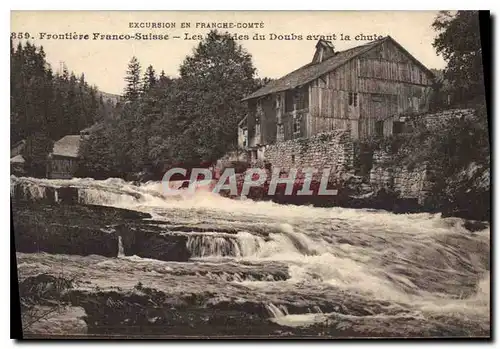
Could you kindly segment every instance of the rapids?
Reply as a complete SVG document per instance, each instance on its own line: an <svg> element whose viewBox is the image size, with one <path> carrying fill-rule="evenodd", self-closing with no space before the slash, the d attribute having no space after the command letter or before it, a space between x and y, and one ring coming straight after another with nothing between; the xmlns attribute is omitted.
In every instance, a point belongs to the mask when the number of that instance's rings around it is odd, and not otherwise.
<svg viewBox="0 0 500 349"><path fill-rule="evenodd" d="M456 326L457 321L471 323L470 335L474 335L475 329L490 330L490 228L473 233L465 229L463 219L443 218L438 214L397 214L373 210L282 205L270 202L256 202L246 199L236 200L201 191L192 196L180 191L176 197L162 195L162 183L154 182L137 185L118 179L99 180L87 179L55 180L11 177L11 188L18 183L32 200L43 199L46 188L77 187L79 203L113 206L151 213L154 219L172 225L193 227L192 232L172 231L168 233L188 235L187 246L192 256L190 263L163 262L119 255L119 259L109 259L108 266L116 269L115 282L120 282L120 265L145 265L156 273L144 272L153 283L169 274L181 288L185 278L185 287L211 287L202 280L215 278L218 286L213 289L233 298L257 298L263 301L272 321L287 328L305 327L330 320L335 326L399 326L394 317L412 319L404 326L428 326L435 318L445 317L447 326ZM364 308L365 316L353 310L352 297L366 300L366 304L357 304L354 308ZM286 268L289 277L276 276L275 269ZM198 286L185 275L198 274ZM340 295L345 295L345 303L332 302ZM106 257L97 264L91 268L104 268ZM138 268L132 272L139 278L142 270ZM290 307L295 302L302 306ZM194 228L204 226L201 232Z"/></svg>

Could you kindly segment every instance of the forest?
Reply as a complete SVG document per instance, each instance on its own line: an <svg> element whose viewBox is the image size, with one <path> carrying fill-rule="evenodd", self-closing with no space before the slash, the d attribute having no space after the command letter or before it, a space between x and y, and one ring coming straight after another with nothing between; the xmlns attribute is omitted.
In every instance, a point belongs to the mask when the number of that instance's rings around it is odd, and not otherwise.
<svg viewBox="0 0 500 349"><path fill-rule="evenodd" d="M160 178L168 167L189 167L212 162L237 147L237 124L246 114L246 106L240 99L269 82L268 78L258 78L251 56L230 34L212 30L180 64L178 77L171 77L149 65L144 69L135 56L124 70L125 90L117 104L102 99L105 94L87 82L84 75L77 76L64 67L56 72L46 63L44 49L29 43L14 45L11 40L11 145L25 139L27 145L23 155L27 163L27 175L43 177L45 160L55 141L66 135L73 134L96 123L101 125L80 148L81 164L77 176L100 179L112 177L124 178L128 180ZM441 10L431 27L437 32L433 44L437 54L442 55L448 66L438 74L433 109L438 109L471 106L478 110L478 118L473 121L474 128L456 123L439 135L427 135L417 154L411 154L413 161L434 161L438 168L445 166L453 173L473 160L489 166L488 120L485 105L485 93L482 64L483 56L477 11L459 11L453 14ZM450 158L448 149L457 149ZM472 139L476 148L471 149Z"/></svg>
<svg viewBox="0 0 500 349"><path fill-rule="evenodd" d="M237 124L246 114L246 107L241 99L261 86L269 80L257 78L251 55L228 34L211 31L208 35L183 62L179 68L179 77L169 77L162 71L158 74L154 67L149 64L143 72L141 63L133 56L128 66L125 77L126 85L122 101L115 110L116 118L107 118L103 121L104 127L92 134L81 150L82 160L81 176L97 178L119 177L128 179L161 178L167 168L178 166L188 167L213 162L237 146Z"/></svg>
<svg viewBox="0 0 500 349"><path fill-rule="evenodd" d="M22 140L26 141L23 156L26 161L26 169L28 174L34 176L45 176L45 161L48 154L52 149L53 143L65 135L77 134L82 130L105 118L112 113L114 107L104 99L96 87L89 84L83 74L78 77L65 66L60 67L60 71L55 72L46 61L45 54L43 47L37 47L29 42L15 46L11 39L10 44L10 69L11 73L10 88L10 105L11 133L10 142L11 146Z"/></svg>

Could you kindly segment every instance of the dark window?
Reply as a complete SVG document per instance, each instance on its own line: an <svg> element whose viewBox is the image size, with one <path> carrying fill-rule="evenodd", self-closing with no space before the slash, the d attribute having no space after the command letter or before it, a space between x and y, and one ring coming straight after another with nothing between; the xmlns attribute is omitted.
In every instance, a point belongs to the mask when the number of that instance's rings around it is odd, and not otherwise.
<svg viewBox="0 0 500 349"><path fill-rule="evenodd" d="M297 90L296 99L297 109L303 109L308 108L309 97L308 94L308 88L307 86Z"/></svg>
<svg viewBox="0 0 500 349"><path fill-rule="evenodd" d="M349 105L351 106L351 105L356 107L358 104L358 94L356 93L349 93L348 98L349 98L348 101Z"/></svg>
<svg viewBox="0 0 500 349"><path fill-rule="evenodd" d="M309 97L308 94L308 86L302 88L291 90L285 92L285 112L293 111L294 105L297 110L308 108Z"/></svg>
<svg viewBox="0 0 500 349"><path fill-rule="evenodd" d="M244 130L243 135L243 147L246 147L247 146L248 132L247 130Z"/></svg>
<svg viewBox="0 0 500 349"><path fill-rule="evenodd" d="M283 135L284 133L284 126L281 124L279 124L278 127L278 133L279 135Z"/></svg>
<svg viewBox="0 0 500 349"><path fill-rule="evenodd" d="M294 134L296 133L300 133L301 119L300 117L294 117L293 122L293 130Z"/></svg>
<svg viewBox="0 0 500 349"><path fill-rule="evenodd" d="M384 122L382 121L377 121L375 125L375 131L377 136L382 137L383 135L383 126Z"/></svg>
<svg viewBox="0 0 500 349"><path fill-rule="evenodd" d="M293 110L294 104L294 92L293 90L289 90L285 92L285 112L288 112Z"/></svg>
<svg viewBox="0 0 500 349"><path fill-rule="evenodd" d="M291 155L291 160L292 164L295 164L295 155Z"/></svg>
<svg viewBox="0 0 500 349"><path fill-rule="evenodd" d="M403 132L403 129L404 123L399 121L394 121L393 124L393 134L399 134Z"/></svg>

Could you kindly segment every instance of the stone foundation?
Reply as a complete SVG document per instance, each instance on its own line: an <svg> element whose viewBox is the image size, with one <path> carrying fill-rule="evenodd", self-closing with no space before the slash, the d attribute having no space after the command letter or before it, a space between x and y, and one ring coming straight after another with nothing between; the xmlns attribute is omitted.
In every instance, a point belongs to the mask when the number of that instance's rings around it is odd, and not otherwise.
<svg viewBox="0 0 500 349"><path fill-rule="evenodd" d="M338 177L342 177L354 175L354 159L355 155L354 146L348 131L340 130L329 133L319 134L310 138L302 138L280 142L275 144L269 145L265 148L265 161L271 164L271 168L279 168L287 173L291 168L302 169L313 168L321 172L324 168L329 168L332 175L334 174Z"/></svg>
<svg viewBox="0 0 500 349"><path fill-rule="evenodd" d="M318 171L313 179L319 180L322 170L326 168L330 169L330 182L335 183L348 197L357 199L378 197L379 191L381 197L394 196L397 202L402 202L409 207L418 207L425 210L434 210L435 202L432 194L436 191L434 173L439 173L439 169L432 171L423 163L413 169L403 165L398 159L400 155L389 148L382 150L365 149L363 145L352 140L349 130L336 130L328 133L319 134L309 138L300 138L292 140L281 141L255 149L248 160L249 166L258 167L270 166L272 170L278 168L285 174L292 169L302 170L312 168ZM429 130L439 132L445 124L455 119L467 119L473 117L474 109L452 109L430 114L413 115L401 117L411 129L423 123Z"/></svg>
<svg viewBox="0 0 500 349"><path fill-rule="evenodd" d="M392 163L394 155L386 151L378 150L373 153L373 166L369 174L369 183L374 190L378 191L382 189L388 190L397 193L400 198L409 199L415 199L419 205L426 205L429 194L432 190L434 184L431 178L430 172L426 165L422 165L412 169Z"/></svg>

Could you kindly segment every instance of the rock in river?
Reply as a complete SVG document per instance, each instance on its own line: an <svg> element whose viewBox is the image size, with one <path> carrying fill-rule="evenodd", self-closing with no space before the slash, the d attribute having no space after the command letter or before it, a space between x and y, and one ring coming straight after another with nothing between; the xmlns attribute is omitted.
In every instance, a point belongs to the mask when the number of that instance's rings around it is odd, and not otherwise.
<svg viewBox="0 0 500 349"><path fill-rule="evenodd" d="M95 254L110 257L117 257L119 250L119 236L122 236L125 255L134 255L168 261L186 261L191 257L186 245L186 236L164 233L162 228L143 219L150 218L149 214L129 210L93 205L56 205L37 203L29 203L13 202L13 208L14 227L16 251L30 253L36 252L59 253L81 255L88 255Z"/></svg>

